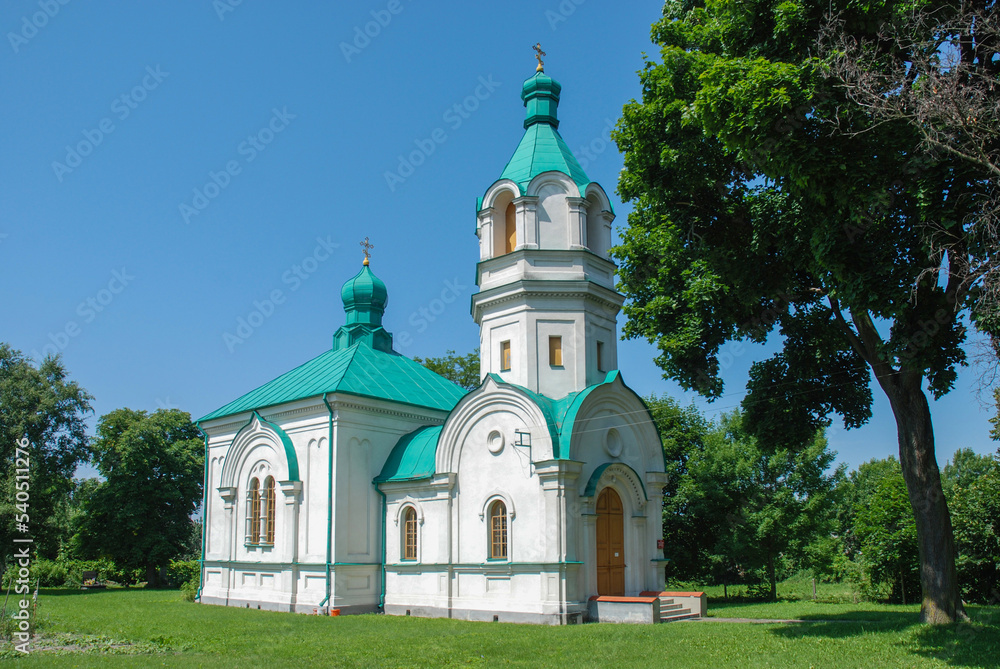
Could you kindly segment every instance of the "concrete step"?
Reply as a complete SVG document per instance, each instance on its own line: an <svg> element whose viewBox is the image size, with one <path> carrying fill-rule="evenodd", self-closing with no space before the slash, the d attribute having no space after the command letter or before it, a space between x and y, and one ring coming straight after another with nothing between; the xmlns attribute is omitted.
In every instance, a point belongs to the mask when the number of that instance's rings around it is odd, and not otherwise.
<svg viewBox="0 0 1000 669"><path fill-rule="evenodd" d="M682 609L684 605L678 604L671 604L665 605L661 603L660 609L661 615L668 611L674 611Z"/></svg>
<svg viewBox="0 0 1000 669"><path fill-rule="evenodd" d="M685 609L678 609L665 612L661 612L660 622L664 622L694 617L701 617L697 614L693 614L690 608Z"/></svg>

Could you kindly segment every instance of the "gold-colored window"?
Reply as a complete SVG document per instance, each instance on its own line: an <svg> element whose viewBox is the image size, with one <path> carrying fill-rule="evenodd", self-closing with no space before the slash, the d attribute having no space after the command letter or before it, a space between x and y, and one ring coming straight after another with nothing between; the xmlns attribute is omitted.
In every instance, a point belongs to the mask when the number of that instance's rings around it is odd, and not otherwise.
<svg viewBox="0 0 1000 669"><path fill-rule="evenodd" d="M597 369L602 372L605 371L604 360L604 343L600 341L596 341L596 357Z"/></svg>
<svg viewBox="0 0 1000 669"><path fill-rule="evenodd" d="M273 544L275 536L275 518L276 506L275 481L273 477L267 477L265 484L263 498L264 496L264 543Z"/></svg>
<svg viewBox="0 0 1000 669"><path fill-rule="evenodd" d="M562 366L563 364L561 336L549 336L549 364L552 366Z"/></svg>
<svg viewBox="0 0 1000 669"><path fill-rule="evenodd" d="M517 245L515 215L515 205L511 203L506 207L505 218L505 253L509 253L513 251Z"/></svg>
<svg viewBox="0 0 1000 669"><path fill-rule="evenodd" d="M404 513L404 521L403 525L404 541L403 560L417 560L417 516L414 507L408 507Z"/></svg>
<svg viewBox="0 0 1000 669"><path fill-rule="evenodd" d="M495 501L490 508L490 559L506 560L508 555L507 544L507 517L505 504L501 501Z"/></svg>
<svg viewBox="0 0 1000 669"><path fill-rule="evenodd" d="M503 341L500 345L500 371L511 371L511 348L510 341Z"/></svg>
<svg viewBox="0 0 1000 669"><path fill-rule="evenodd" d="M249 485L247 495L247 542L251 544L256 544L260 543L261 514L260 485L258 479L253 478Z"/></svg>

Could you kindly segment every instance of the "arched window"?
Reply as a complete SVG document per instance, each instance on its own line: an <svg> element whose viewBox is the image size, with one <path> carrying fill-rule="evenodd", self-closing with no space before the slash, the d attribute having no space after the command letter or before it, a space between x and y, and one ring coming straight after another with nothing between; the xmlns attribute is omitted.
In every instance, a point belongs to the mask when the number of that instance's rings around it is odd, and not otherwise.
<svg viewBox="0 0 1000 669"><path fill-rule="evenodd" d="M510 253L515 249L517 242L515 216L515 206L512 201L506 208L505 217L505 253Z"/></svg>
<svg viewBox="0 0 1000 669"><path fill-rule="evenodd" d="M489 558L496 560L506 560L508 555L507 511L505 504L501 501L497 499L490 507L489 515L490 521L490 545Z"/></svg>
<svg viewBox="0 0 1000 669"><path fill-rule="evenodd" d="M263 497L264 505L264 523L263 542L269 544L273 544L275 535L275 508L276 504L275 485L274 478L269 476L265 481Z"/></svg>
<svg viewBox="0 0 1000 669"><path fill-rule="evenodd" d="M247 493L247 526L246 539L248 544L257 544L260 542L261 514L260 485L257 478L253 478L250 482Z"/></svg>
<svg viewBox="0 0 1000 669"><path fill-rule="evenodd" d="M407 507L404 513L403 532L403 560L417 560L417 515L414 507Z"/></svg>

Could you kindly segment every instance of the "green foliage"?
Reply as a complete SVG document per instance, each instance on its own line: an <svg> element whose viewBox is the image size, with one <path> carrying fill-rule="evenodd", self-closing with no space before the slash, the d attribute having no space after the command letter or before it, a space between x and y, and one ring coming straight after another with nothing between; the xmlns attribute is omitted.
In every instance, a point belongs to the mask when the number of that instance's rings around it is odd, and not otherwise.
<svg viewBox="0 0 1000 669"><path fill-rule="evenodd" d="M69 537L66 504L72 490L72 478L76 467L87 459L89 453L84 420L91 410L91 396L75 382L69 380L67 371L58 357L47 358L37 365L5 343L0 343L0 476L0 565L6 565L13 552L14 520L25 511L15 508L16 443L26 436L31 443L29 450L30 465L28 523L35 547L42 557L54 558Z"/></svg>
<svg viewBox="0 0 1000 669"><path fill-rule="evenodd" d="M995 467L996 463L993 457L986 455L980 455L968 448L963 448L957 450L943 468L941 474L943 488L950 501L957 489L966 489L975 481Z"/></svg>
<svg viewBox="0 0 1000 669"><path fill-rule="evenodd" d="M774 585L782 574L805 565L821 570L822 565L830 562L828 541L833 522L832 502L840 472L826 473L834 458L822 436L815 436L811 444L797 451L764 449L744 430L740 412L724 415L718 425L709 425L693 406L684 410L668 397L647 399L661 433L670 476L664 491L664 535L667 539L668 579L737 583L763 583L755 596L775 598Z"/></svg>
<svg viewBox="0 0 1000 669"><path fill-rule="evenodd" d="M189 582L199 580L201 567L199 560L170 560L167 571L170 584L176 587L180 587Z"/></svg>
<svg viewBox="0 0 1000 669"><path fill-rule="evenodd" d="M413 357L414 361L419 363L443 377L455 383L466 390L472 390L480 385L480 352L478 348L476 350L463 356L457 355L454 350L448 350L445 356L434 358L427 358Z"/></svg>
<svg viewBox="0 0 1000 669"><path fill-rule="evenodd" d="M873 459L860 465L857 469L852 471L841 485L840 500L837 511L838 533L843 538L845 554L851 559L860 559L861 545L855 533L855 518L858 509L868 507L880 484L886 477L895 477L900 475L900 465L894 456L883 459Z"/></svg>
<svg viewBox="0 0 1000 669"><path fill-rule="evenodd" d="M905 484L901 474L897 472L882 477L869 498L855 508L855 534L860 544L862 561L874 587L891 584L891 599L895 601L911 602L919 600L920 587L918 551L916 529Z"/></svg>
<svg viewBox="0 0 1000 669"><path fill-rule="evenodd" d="M986 603L1000 603L1000 458L989 458L989 466L976 478L963 485L955 485L950 506L955 532L955 539L959 555L956 565L963 596L966 601Z"/></svg>
<svg viewBox="0 0 1000 669"><path fill-rule="evenodd" d="M49 560L45 558L38 558L31 563L31 587L34 588L37 579L41 587L79 587L83 582L83 571L93 571L97 573L97 581L107 584L118 585L132 585L140 582L144 576L142 570L121 568L108 559L86 560L64 558L56 560ZM2 584L4 588L16 578L17 570L16 565L11 565L4 574Z"/></svg>
<svg viewBox="0 0 1000 669"><path fill-rule="evenodd" d="M191 536L191 516L201 498L203 470L203 443L188 413L177 410L159 410L150 415L143 411L119 409L100 418L93 445L95 465L106 480L94 488L83 502L83 511L74 540L75 552L86 557L107 557L127 569L145 569L149 579L156 581L156 569L184 552Z"/></svg>

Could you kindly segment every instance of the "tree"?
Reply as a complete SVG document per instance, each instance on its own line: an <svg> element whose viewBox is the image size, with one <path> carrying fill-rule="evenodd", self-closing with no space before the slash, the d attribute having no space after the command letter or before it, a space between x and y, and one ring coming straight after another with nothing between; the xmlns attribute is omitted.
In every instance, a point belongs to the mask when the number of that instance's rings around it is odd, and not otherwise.
<svg viewBox="0 0 1000 669"><path fill-rule="evenodd" d="M995 461L991 456L978 454L968 448L957 449L953 455L952 459L946 463L942 471L942 483L944 491L950 502L957 489L966 489L983 475L990 471L996 465Z"/></svg>
<svg viewBox="0 0 1000 669"><path fill-rule="evenodd" d="M84 510L74 541L77 551L87 558L108 557L121 569L145 568L149 584L156 585L158 569L186 551L192 532L191 516L201 499L204 461L203 442L188 413L174 409L157 411L151 415L125 408L113 411L99 419L96 437L93 441L94 463L105 480L93 489L84 501Z"/></svg>
<svg viewBox="0 0 1000 669"><path fill-rule="evenodd" d="M809 561L810 548L831 533L833 517L830 501L840 472L826 473L834 458L821 434L808 446L798 451L762 449L755 438L745 432L739 411L723 415L717 425L709 425L693 407L685 410L666 398L651 401L651 409L663 436L670 478L664 493L664 532L672 577L680 579L707 579L731 583L749 573L763 572L772 600L777 597L778 563L783 559Z"/></svg>
<svg viewBox="0 0 1000 669"><path fill-rule="evenodd" d="M89 453L84 421L91 408L92 397L74 381L69 380L67 371L58 357L48 357L37 365L6 343L0 343L0 450L3 466L0 470L3 494L0 504L0 561L5 564L14 549L13 537L25 535L16 531L15 518L25 512L16 507L15 487L17 472L17 442L26 437L30 443L27 449L30 466L27 509L29 533L40 557L55 559L62 543L68 539L66 525L60 521L66 516L60 512L72 490L72 477L78 465L86 460Z"/></svg>
<svg viewBox="0 0 1000 669"><path fill-rule="evenodd" d="M762 447L758 440L746 431L740 412L722 415L718 428L710 438L708 451L715 461L710 475L725 477L732 487L734 512L729 518L727 531L722 537L722 543L732 560L746 565L763 568L772 601L777 599L777 564L781 557L802 559L816 540L829 535L833 526L832 497L837 475L827 473L836 455L828 450L826 438L819 432L808 445L796 450Z"/></svg>
<svg viewBox="0 0 1000 669"><path fill-rule="evenodd" d="M860 543L862 561L873 583L898 584L900 600L905 605L916 593L920 585L918 550L916 528L909 502L905 481L898 470L881 479L872 494L864 505L858 505L855 510L855 533Z"/></svg>
<svg viewBox="0 0 1000 669"><path fill-rule="evenodd" d="M467 390L472 390L480 385L480 353L478 347L476 350L463 356L456 355L455 350L448 350L445 356L437 358L427 358L413 357L414 361L419 363L443 377L453 382Z"/></svg>
<svg viewBox="0 0 1000 669"><path fill-rule="evenodd" d="M658 365L684 387L714 398L722 395L719 350L728 340L766 341L770 334L780 335L782 350L752 367L743 406L746 429L766 445L799 449L838 414L848 429L864 424L872 414L871 377L888 399L897 425L901 469L916 523L921 565L922 619L938 624L965 617L956 578L954 536L936 462L933 427L925 389L936 399L950 390L965 359L965 315L992 337L1000 328L979 301L983 291L960 272L946 273L945 268L981 266L994 256L970 228L974 206L989 177L979 166L958 157L921 152L923 138L911 122L883 120L845 93L845 84L818 55L828 12L839 12L841 33L869 43L884 25L904 20L909 10L929 3L853 3L846 0L718 0L711 2L667 1L664 19L653 26L652 38L662 47L660 63L648 62L640 74L643 101L626 104L615 138L626 157L618 192L636 205L617 250L621 291L627 296L625 336L646 338L659 346ZM912 55L876 40L880 63L906 62Z"/></svg>
<svg viewBox="0 0 1000 669"><path fill-rule="evenodd" d="M861 545L855 531L856 514L859 509L870 507L874 497L884 479L900 476L900 466L895 457L890 457L883 459L873 459L860 465L848 475L837 510L839 530L844 539L844 546L847 556L854 560L860 559Z"/></svg>
<svg viewBox="0 0 1000 669"><path fill-rule="evenodd" d="M903 122L912 128L921 139L920 149L932 159L953 159L974 169L979 182L961 184L958 196L967 200L962 206L968 242L990 249L1000 248L1000 89L997 84L1000 73L1000 25L993 0L960 0L948 2L905 3L906 13L880 26L875 36L859 36L843 30L843 23L832 16L822 40L832 74L844 83L844 93L879 122ZM948 224L928 228L930 244L961 262L948 265L948 275L956 275L979 292L976 317L986 323L985 331L995 333L1000 312L1000 262L995 253L977 254L954 253L956 242L965 243L961 238L947 233ZM1000 353L1000 340L993 336L993 353ZM993 356L994 369L999 358ZM904 56L885 58L888 54Z"/></svg>
<svg viewBox="0 0 1000 669"><path fill-rule="evenodd" d="M656 424L662 441L666 465L667 482L663 490L663 533L669 545L665 549L665 556L671 560L666 566L668 577L683 580L697 579L706 575L705 546L713 544L713 528L705 521L718 519L718 514L709 512L706 497L712 494L691 477L688 464L691 458L699 459L705 448L705 440L711 428L709 423L693 404L684 409L674 399L665 394L659 397L649 396L645 401Z"/></svg>
<svg viewBox="0 0 1000 669"><path fill-rule="evenodd" d="M951 503L955 527L956 543L959 555L957 567L964 600L972 602L1000 604L1000 452L995 458L988 458L988 466L975 478L962 485L956 485L952 494Z"/></svg>

